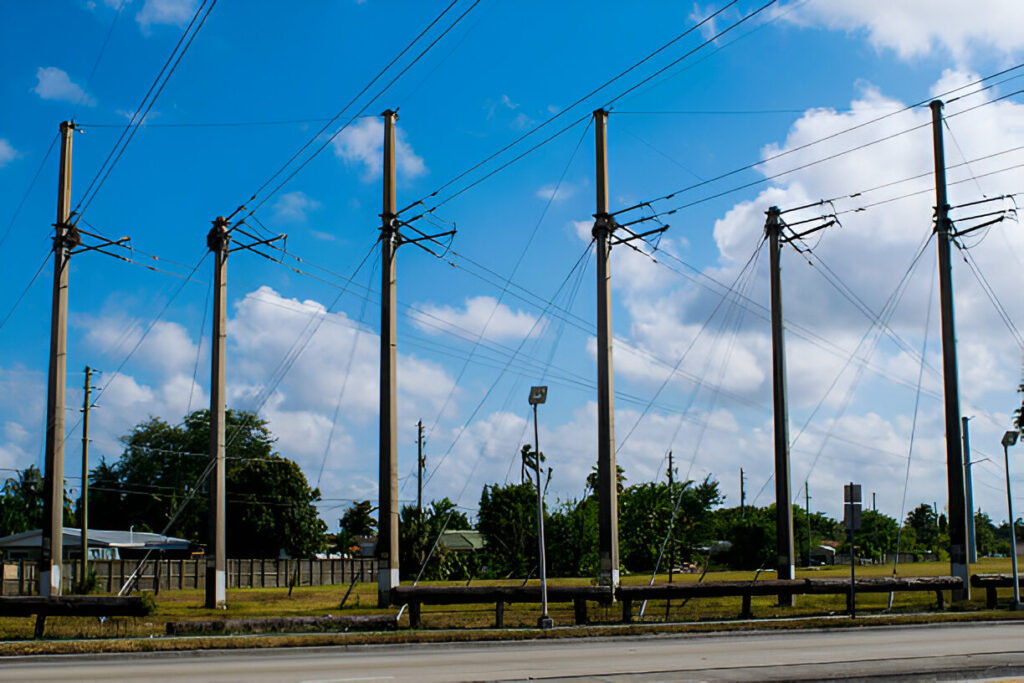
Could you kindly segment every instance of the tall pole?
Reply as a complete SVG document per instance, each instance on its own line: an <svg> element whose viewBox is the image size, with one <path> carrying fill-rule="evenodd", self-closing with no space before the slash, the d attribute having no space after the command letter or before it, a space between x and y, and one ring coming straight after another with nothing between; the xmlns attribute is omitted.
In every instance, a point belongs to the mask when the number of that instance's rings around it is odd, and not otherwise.
<svg viewBox="0 0 1024 683"><path fill-rule="evenodd" d="M969 437L969 424L970 417L965 416L961 418L966 498L966 508L968 563L977 563L977 549L973 494L971 451Z"/></svg>
<svg viewBox="0 0 1024 683"><path fill-rule="evenodd" d="M766 231L769 239L770 257L770 285L773 370L774 444L775 468L777 553L777 575L779 579L794 579L794 558L792 500L790 474L787 395L781 285L781 236L782 224L778 207L772 207L767 211ZM780 604L793 605L793 596L779 596Z"/></svg>
<svg viewBox="0 0 1024 683"><path fill-rule="evenodd" d="M1009 438L1013 432L1007 432L1002 441L1004 452L1004 460L1006 479L1008 509L1010 533L1013 582L1013 592L1014 598L1013 609L1021 609L1016 538L1015 523L1015 518L1013 510L1009 461L1008 456L1008 448L1016 441L1016 437Z"/></svg>
<svg viewBox="0 0 1024 683"><path fill-rule="evenodd" d="M397 430L396 341L396 252L398 245L395 184L395 125L397 113L388 109L382 115L384 119L383 173L383 203L381 235L381 286L379 452L379 509L377 553L378 565L378 604L382 607L389 605L390 591L399 584Z"/></svg>
<svg viewBox="0 0 1024 683"><path fill-rule="evenodd" d="M81 567L79 582L83 587L88 577L88 484L89 460L88 456L89 438L89 421L91 397L91 379L92 369L87 365L85 369L84 395L83 402L82 447L82 476L80 517Z"/></svg>
<svg viewBox="0 0 1024 683"><path fill-rule="evenodd" d="M71 251L79 242L77 231L70 223L70 214L73 123L64 121L60 125L61 144L54 246L54 275L51 320L51 332L48 380L44 475L44 517L41 542L41 567L39 583L39 594L45 596L62 594L63 527L66 353L69 263Z"/></svg>
<svg viewBox="0 0 1024 683"><path fill-rule="evenodd" d="M226 603L226 546L225 531L226 509L226 463L225 459L226 403L225 393L226 373L225 368L227 321L227 260L229 253L230 234L227 229L229 221L218 216L207 236L207 246L215 255L210 405L210 455L212 470L209 486L209 534L206 560L205 605L208 609L222 608Z"/></svg>
<svg viewBox="0 0 1024 683"><path fill-rule="evenodd" d="M423 477L423 472L426 463L423 453L423 425L422 421L418 421L417 426L417 509L419 518L422 519L422 499Z"/></svg>
<svg viewBox="0 0 1024 683"><path fill-rule="evenodd" d="M948 497L951 575L962 577L964 589L959 597L969 600L970 594L966 545L966 520L963 453L961 441L961 428L952 279L951 248L952 232L948 212L942 126L942 101L936 100L931 102L936 194L936 223L942 338Z"/></svg>
<svg viewBox="0 0 1024 683"><path fill-rule="evenodd" d="M741 518L745 518L745 484L744 471L741 466L739 475L740 479L740 502Z"/></svg>
<svg viewBox="0 0 1024 683"><path fill-rule="evenodd" d="M617 473L614 438L614 407L612 357L612 334L610 288L610 256L613 225L609 210L609 192L607 168L607 126L608 112L602 109L594 112L596 161L596 203L595 222L592 233L595 240L597 283L597 378L598 400L597 413L598 429L599 571L599 585L615 587L619 585L619 559L617 493Z"/></svg>
<svg viewBox="0 0 1024 683"><path fill-rule="evenodd" d="M544 516L543 493L544 489L541 478L541 461L539 447L538 412L537 403L533 404L535 440L534 448L535 452L535 466L537 490L538 520L538 537L539 565L541 588L541 598L542 614L538 621L538 627L543 628L551 628L554 624L548 613L548 597L547 590L545 544L544 535Z"/></svg>
<svg viewBox="0 0 1024 683"><path fill-rule="evenodd" d="M807 524L807 561L806 566L810 567L811 559L811 513L809 505L810 500L809 491L809 483L805 480L805 513Z"/></svg>

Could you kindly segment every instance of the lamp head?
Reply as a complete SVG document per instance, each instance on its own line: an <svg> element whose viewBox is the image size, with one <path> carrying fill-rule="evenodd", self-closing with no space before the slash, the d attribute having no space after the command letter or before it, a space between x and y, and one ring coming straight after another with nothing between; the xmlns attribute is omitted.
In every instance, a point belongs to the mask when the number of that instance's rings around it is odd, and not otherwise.
<svg viewBox="0 0 1024 683"><path fill-rule="evenodd" d="M530 388L529 400L529 404L532 405L544 404L546 401L547 386L535 386Z"/></svg>
<svg viewBox="0 0 1024 683"><path fill-rule="evenodd" d="M1007 447L1015 445L1018 439L1018 431L1006 431L1002 439L1002 446Z"/></svg>

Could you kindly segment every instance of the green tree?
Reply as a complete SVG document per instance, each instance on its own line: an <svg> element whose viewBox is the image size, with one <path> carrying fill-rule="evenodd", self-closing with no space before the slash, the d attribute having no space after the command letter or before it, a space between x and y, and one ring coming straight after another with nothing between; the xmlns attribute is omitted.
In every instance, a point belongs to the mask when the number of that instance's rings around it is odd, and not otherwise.
<svg viewBox="0 0 1024 683"><path fill-rule="evenodd" d="M988 514L978 510L975 514L975 533L977 553L980 556L989 556L997 553L995 532L996 528Z"/></svg>
<svg viewBox="0 0 1024 683"><path fill-rule="evenodd" d="M357 545L355 538L359 536L366 537L377 536L377 522L373 515L374 508L369 500L354 502L345 512L339 521L340 531L335 538L335 549L342 553L347 553Z"/></svg>
<svg viewBox="0 0 1024 683"><path fill-rule="evenodd" d="M917 545L912 550L925 552L930 551L937 552L939 532L939 520L933 508L926 503L922 503L909 513L905 521L906 525L914 529Z"/></svg>
<svg viewBox="0 0 1024 683"><path fill-rule="evenodd" d="M579 577L596 575L598 571L598 546L599 538L598 501L596 496L592 494L579 500L573 499L559 503L551 515L545 518L545 534L547 547L558 551L547 553L548 573L553 576Z"/></svg>
<svg viewBox="0 0 1024 683"><path fill-rule="evenodd" d="M37 467L30 466L24 470L19 471L15 477L8 478L0 491L0 536L10 535L42 528L44 509L44 477ZM65 489L64 498L63 523L66 527L74 525L75 520L69 495Z"/></svg>
<svg viewBox="0 0 1024 683"><path fill-rule="evenodd" d="M487 564L490 574L500 577L525 577L536 566L537 546L537 532L536 525L537 505L536 490L532 484L511 484L502 486L492 484L484 486L478 508L477 527L484 537Z"/></svg>
<svg viewBox="0 0 1024 683"><path fill-rule="evenodd" d="M699 486L690 481L669 483L651 482L633 485L625 489L619 497L620 528L629 531L620 535L620 560L629 571L653 571L664 544L665 552L662 567L669 561L691 561L698 546L705 545L713 540L710 508L721 500L717 484L708 477Z"/></svg>
<svg viewBox="0 0 1024 683"><path fill-rule="evenodd" d="M883 553L895 553L897 536L899 529L897 521L893 518L873 510L863 510L860 529L855 531L855 542L858 548L859 556L880 560Z"/></svg>
<svg viewBox="0 0 1024 683"><path fill-rule="evenodd" d="M181 425L171 425L156 417L135 426L122 440L126 448L115 463L101 462L90 471L90 521L98 528L122 529L132 525L138 530L161 531L169 525L168 533L202 544L208 543L207 495L209 454L209 411L203 410L190 413ZM227 496L226 501L227 554L236 557L277 557L282 551L294 557L307 557L326 548L326 525L320 520L314 504L320 499L319 490L310 488L299 466L272 450L274 441L266 422L253 413L229 410L226 415Z"/></svg>
<svg viewBox="0 0 1024 683"><path fill-rule="evenodd" d="M774 566L776 551L775 505L761 508L747 506L743 507L719 508L712 513L711 520L713 532L715 539L729 542L729 549L719 558L731 568L749 570Z"/></svg>
<svg viewBox="0 0 1024 683"><path fill-rule="evenodd" d="M478 574L482 559L476 552L468 553L451 551L436 543L444 531L471 530L471 526L468 519L449 498L433 501L420 513L415 506L407 505L401 509L399 525L400 549L400 573L404 580L415 579L426 561L431 549L435 549L425 567L421 578L425 580L454 580L469 579Z"/></svg>

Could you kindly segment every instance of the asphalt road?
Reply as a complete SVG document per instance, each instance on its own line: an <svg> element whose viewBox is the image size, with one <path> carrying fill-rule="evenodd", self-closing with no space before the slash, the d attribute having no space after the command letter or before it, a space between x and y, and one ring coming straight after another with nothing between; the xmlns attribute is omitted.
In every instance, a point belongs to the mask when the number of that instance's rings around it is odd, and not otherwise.
<svg viewBox="0 0 1024 683"><path fill-rule="evenodd" d="M554 680L569 678L576 681L785 680L887 677L906 680L997 680L1024 674L1024 622L989 624L959 624L901 627L869 627L828 631L756 632L733 634L650 636L493 643L363 646L104 656L56 656L0 659L0 681L246 681L306 681L310 683L369 681L433 681Z"/></svg>

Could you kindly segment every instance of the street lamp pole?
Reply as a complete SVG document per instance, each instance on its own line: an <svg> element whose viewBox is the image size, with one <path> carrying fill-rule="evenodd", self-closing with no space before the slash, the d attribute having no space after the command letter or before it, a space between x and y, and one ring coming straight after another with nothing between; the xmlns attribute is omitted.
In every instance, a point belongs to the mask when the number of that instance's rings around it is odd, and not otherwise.
<svg viewBox="0 0 1024 683"><path fill-rule="evenodd" d="M544 514L543 498L544 490L541 477L538 418L538 405L546 402L547 386L535 386L530 389L529 402L533 407L535 440L534 449L537 495L538 541L542 615L538 618L538 627L542 629L553 628L553 622L548 613L545 547L543 518Z"/></svg>
<svg viewBox="0 0 1024 683"><path fill-rule="evenodd" d="M1014 610L1021 608L1019 581L1015 525L1012 501L1008 452L1009 447L1017 443L1018 431L1007 431L1002 438L1006 479L1008 509L1010 532L1014 601L1012 606Z"/></svg>

